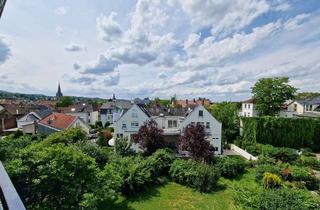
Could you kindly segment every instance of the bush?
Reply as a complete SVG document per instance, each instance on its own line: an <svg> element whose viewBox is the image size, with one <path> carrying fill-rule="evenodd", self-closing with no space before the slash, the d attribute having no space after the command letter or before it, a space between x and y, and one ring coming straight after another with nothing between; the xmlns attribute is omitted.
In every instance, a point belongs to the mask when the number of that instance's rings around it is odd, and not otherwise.
<svg viewBox="0 0 320 210"><path fill-rule="evenodd" d="M303 183L308 190L318 190L320 187L320 180L311 174L313 172L308 168L306 167L292 166L292 180L295 181L299 181Z"/></svg>
<svg viewBox="0 0 320 210"><path fill-rule="evenodd" d="M104 170L109 172L110 173L114 173L121 177L122 181L121 189L122 193L126 194L127 195L133 194L141 191L146 187L153 181L151 175L150 168L146 166L145 161L140 157L119 157L117 158L116 158L110 163L106 166Z"/></svg>
<svg viewBox="0 0 320 210"><path fill-rule="evenodd" d="M108 142L111 138L112 140L113 135L112 137L112 133L107 130L101 130L100 132L99 130L97 142L98 145L103 147L104 146L108 146Z"/></svg>
<svg viewBox="0 0 320 210"><path fill-rule="evenodd" d="M234 178L243 173L244 173L246 165L246 161L241 158L232 157L224 157L218 159L218 163L217 165L219 169L222 176L228 178Z"/></svg>
<svg viewBox="0 0 320 210"><path fill-rule="evenodd" d="M271 189L280 188L281 186L281 180L279 176L278 175L267 172L265 174L264 172L263 179L263 183L264 189Z"/></svg>
<svg viewBox="0 0 320 210"><path fill-rule="evenodd" d="M147 167L150 167L152 175L152 177L156 178L162 176L167 175L169 174L169 170L171 166L171 165L175 159L175 155L173 151L169 149L160 149L147 158L146 163Z"/></svg>
<svg viewBox="0 0 320 210"><path fill-rule="evenodd" d="M173 162L169 171L170 176L172 180L176 182L187 186L195 189L201 192L209 192L215 189L217 185L218 180L220 176L218 171L212 166L205 164L196 162L189 160L187 161L185 160L178 159Z"/></svg>
<svg viewBox="0 0 320 210"><path fill-rule="evenodd" d="M316 170L320 170L320 161L313 157L301 156L298 162L300 164L305 165L303 166L308 166Z"/></svg>
<svg viewBox="0 0 320 210"><path fill-rule="evenodd" d="M132 143L128 138L124 137L122 138L117 138L115 141L115 150L116 154L123 156L133 155L134 153L135 152L131 149Z"/></svg>
<svg viewBox="0 0 320 210"><path fill-rule="evenodd" d="M233 189L237 192L234 195L234 199L238 205L240 205L243 209L258 210L283 210L287 209L294 210L305 210L309 209L311 210L315 210L320 208L320 201L318 197L313 197L308 191L284 188L271 190L261 190L245 188L240 186L237 186Z"/></svg>
<svg viewBox="0 0 320 210"><path fill-rule="evenodd" d="M278 175L280 175L280 167L278 165L274 165L267 164L263 165L259 165L257 168L256 179L257 182L260 182L262 179L264 174L267 172Z"/></svg>
<svg viewBox="0 0 320 210"><path fill-rule="evenodd" d="M278 148L274 150L268 155L274 158L283 162L291 163L297 160L299 157L298 153L294 150L289 148Z"/></svg>
<svg viewBox="0 0 320 210"><path fill-rule="evenodd" d="M110 151L109 151L104 148L99 147L90 142L84 142L86 143L81 143L77 145L78 147L82 152L95 159L95 161L99 167L99 168L103 168L106 164L108 162L110 154Z"/></svg>
<svg viewBox="0 0 320 210"><path fill-rule="evenodd" d="M84 131L79 128L71 128L64 131L54 133L50 135L45 139L43 141L44 144L51 145L60 143L66 145L75 144L73 143L82 142L88 140Z"/></svg>

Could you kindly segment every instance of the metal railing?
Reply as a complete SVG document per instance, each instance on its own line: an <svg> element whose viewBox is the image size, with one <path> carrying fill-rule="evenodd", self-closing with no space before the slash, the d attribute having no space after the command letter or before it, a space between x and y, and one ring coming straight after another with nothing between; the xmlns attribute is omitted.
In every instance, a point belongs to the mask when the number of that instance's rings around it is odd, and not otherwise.
<svg viewBox="0 0 320 210"><path fill-rule="evenodd" d="M1 161L0 162L0 209L9 210L24 210L26 209L19 196L8 175Z"/></svg>

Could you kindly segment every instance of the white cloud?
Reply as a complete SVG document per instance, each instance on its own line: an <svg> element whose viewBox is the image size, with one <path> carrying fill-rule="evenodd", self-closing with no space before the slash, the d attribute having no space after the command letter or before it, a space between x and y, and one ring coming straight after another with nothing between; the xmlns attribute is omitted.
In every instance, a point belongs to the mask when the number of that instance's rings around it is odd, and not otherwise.
<svg viewBox="0 0 320 210"><path fill-rule="evenodd" d="M111 13L109 16L101 15L97 18L96 23L96 27L98 31L98 36L104 40L107 41L112 41L121 37L122 33L121 27L120 27L119 23L114 20L118 13L112 12Z"/></svg>
<svg viewBox="0 0 320 210"><path fill-rule="evenodd" d="M67 13L67 9L64 7L60 7L56 9L55 9L54 13L59 16L66 15Z"/></svg>

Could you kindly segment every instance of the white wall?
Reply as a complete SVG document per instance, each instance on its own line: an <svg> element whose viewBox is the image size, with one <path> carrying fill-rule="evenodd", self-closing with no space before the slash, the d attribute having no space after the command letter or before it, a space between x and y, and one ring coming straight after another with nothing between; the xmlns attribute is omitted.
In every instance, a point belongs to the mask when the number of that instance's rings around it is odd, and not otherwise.
<svg viewBox="0 0 320 210"><path fill-rule="evenodd" d="M70 127L72 128L79 127L88 134L89 134L89 132L90 128L87 126L87 124L82 121L83 120L77 119Z"/></svg>
<svg viewBox="0 0 320 210"><path fill-rule="evenodd" d="M90 119L89 117L90 121L90 124L95 124L95 122L99 120L99 112L98 111L94 111L90 113ZM103 125L104 127L104 124Z"/></svg>
<svg viewBox="0 0 320 210"><path fill-rule="evenodd" d="M257 114L255 110L255 104L251 103L242 103L241 114L242 117L253 117L257 116Z"/></svg>
<svg viewBox="0 0 320 210"><path fill-rule="evenodd" d="M217 154L221 154L221 142L222 124L218 121L209 113L205 107L201 106L197 106L186 118L181 124L180 126L182 130L188 126L191 122L195 122L195 123L199 122L203 122L205 127L207 122L211 123L210 124L210 128L205 130L209 133L210 143L211 145L218 148L218 151L214 152ZM199 110L203 111L203 117L199 117Z"/></svg>
<svg viewBox="0 0 320 210"><path fill-rule="evenodd" d="M117 138L117 134L122 134L124 138L125 137L128 137L130 140L130 135L133 134L137 133L139 129L149 118L137 105L133 105L118 121L113 124L114 128L114 136L115 140ZM138 124L138 126L137 127L133 127L131 126L131 122L137 122ZM123 125L127 126L126 127L126 129L123 129Z"/></svg>

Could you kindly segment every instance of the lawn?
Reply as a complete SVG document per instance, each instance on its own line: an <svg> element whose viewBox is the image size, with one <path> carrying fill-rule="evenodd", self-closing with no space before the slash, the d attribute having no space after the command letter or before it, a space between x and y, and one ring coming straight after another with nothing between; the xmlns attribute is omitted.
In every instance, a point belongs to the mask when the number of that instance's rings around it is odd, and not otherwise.
<svg viewBox="0 0 320 210"><path fill-rule="evenodd" d="M127 209L134 210L132 209L151 210L169 210L174 209L189 210L194 209L209 210L229 210L238 209L235 205L232 198L233 192L232 187L236 184L254 187L258 185L254 182L255 172L252 168L247 173L240 177L234 180L220 179L217 191L210 193L200 193L176 183L172 182L169 182L161 186L148 189L148 190L133 197L120 199L115 206L100 208L103 209L114 209L123 210Z"/></svg>

